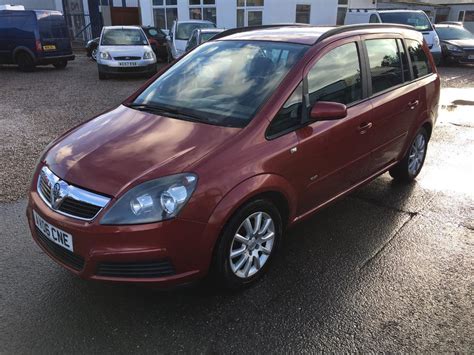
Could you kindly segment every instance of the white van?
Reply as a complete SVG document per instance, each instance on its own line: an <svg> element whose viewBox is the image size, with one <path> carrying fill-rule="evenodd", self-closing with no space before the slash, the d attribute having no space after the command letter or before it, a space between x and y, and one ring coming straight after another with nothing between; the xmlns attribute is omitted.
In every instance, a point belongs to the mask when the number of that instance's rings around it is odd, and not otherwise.
<svg viewBox="0 0 474 355"><path fill-rule="evenodd" d="M193 30L201 28L216 28L215 24L209 21L198 20L178 21L175 20L167 38L170 53L173 59L177 59L185 53L186 49L187 42L191 35Z"/></svg>
<svg viewBox="0 0 474 355"><path fill-rule="evenodd" d="M365 9L348 9L345 19L345 25L364 23L394 23L408 25L415 27L415 29L421 32L430 49L436 63L439 64L441 57L441 48L439 38L427 15L422 10L387 10Z"/></svg>

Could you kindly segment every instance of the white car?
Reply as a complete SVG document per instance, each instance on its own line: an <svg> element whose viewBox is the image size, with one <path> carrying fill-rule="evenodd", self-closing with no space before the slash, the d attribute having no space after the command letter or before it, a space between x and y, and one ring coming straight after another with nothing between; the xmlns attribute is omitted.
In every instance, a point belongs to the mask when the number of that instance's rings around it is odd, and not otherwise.
<svg viewBox="0 0 474 355"><path fill-rule="evenodd" d="M182 56L186 51L186 47L188 40L195 29L202 28L216 28L215 24L209 21L196 20L182 21L177 21L175 20L169 34L167 38L169 47L170 53L173 59L176 59Z"/></svg>
<svg viewBox="0 0 474 355"><path fill-rule="evenodd" d="M149 76L156 73L156 57L145 34L141 28L137 26L108 26L103 28L100 38L97 54L97 60L99 76L101 80L106 79L109 75L126 74L141 74Z"/></svg>
<svg viewBox="0 0 474 355"><path fill-rule="evenodd" d="M359 9L354 8L347 11L345 19L345 25L364 23L393 23L413 26L417 30L422 33L425 40L436 63L439 64L441 57L441 47L439 38L433 26L425 12L420 10L393 10Z"/></svg>

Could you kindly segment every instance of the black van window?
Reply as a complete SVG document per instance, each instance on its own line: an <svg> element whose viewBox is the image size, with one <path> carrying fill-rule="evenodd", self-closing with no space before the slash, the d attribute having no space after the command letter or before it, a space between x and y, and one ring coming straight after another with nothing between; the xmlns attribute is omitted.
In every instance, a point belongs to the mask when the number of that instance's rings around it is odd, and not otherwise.
<svg viewBox="0 0 474 355"><path fill-rule="evenodd" d="M302 100L303 86L301 82L288 99L278 113L271 123L269 127L267 132L267 136L271 137L283 132L286 132L293 128L298 126L301 122L302 104Z"/></svg>
<svg viewBox="0 0 474 355"><path fill-rule="evenodd" d="M362 99L362 88L361 75L358 51L356 44L353 42L341 46L334 49L325 54L314 66L308 73L308 84L309 100L311 105L318 101L328 101L341 103L346 105Z"/></svg>
<svg viewBox="0 0 474 355"><path fill-rule="evenodd" d="M38 15L38 25L41 39L58 38L69 38L68 30L63 16L57 15L50 15L42 16Z"/></svg>
<svg viewBox="0 0 474 355"><path fill-rule="evenodd" d="M371 78L372 88L372 94L380 92L403 83L402 71L400 58L396 41L395 39L374 39L365 41L369 60Z"/></svg>
<svg viewBox="0 0 474 355"><path fill-rule="evenodd" d="M422 47L421 43L415 40L406 40L408 48L408 53L409 53L412 65L414 78L419 78L429 74L433 71L432 70L425 52Z"/></svg>

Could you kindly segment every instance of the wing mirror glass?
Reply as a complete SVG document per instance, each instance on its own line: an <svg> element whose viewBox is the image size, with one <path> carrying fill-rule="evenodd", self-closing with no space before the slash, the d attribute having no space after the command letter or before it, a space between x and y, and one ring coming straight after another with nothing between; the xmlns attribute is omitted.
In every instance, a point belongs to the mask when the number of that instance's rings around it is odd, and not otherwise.
<svg viewBox="0 0 474 355"><path fill-rule="evenodd" d="M317 121L332 120L336 120L341 119L347 116L347 109L346 105L340 103L334 102L319 101L315 103L310 112L310 118Z"/></svg>

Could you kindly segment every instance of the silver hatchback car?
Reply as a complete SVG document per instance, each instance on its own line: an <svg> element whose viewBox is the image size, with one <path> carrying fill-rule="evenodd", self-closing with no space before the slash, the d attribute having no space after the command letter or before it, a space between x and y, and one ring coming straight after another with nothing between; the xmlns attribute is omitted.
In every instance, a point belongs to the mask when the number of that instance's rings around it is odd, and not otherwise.
<svg viewBox="0 0 474 355"><path fill-rule="evenodd" d="M97 59L99 79L106 79L109 75L124 74L139 74L151 76L156 73L156 57L145 34L141 28L136 26L108 26L103 28L99 43Z"/></svg>

